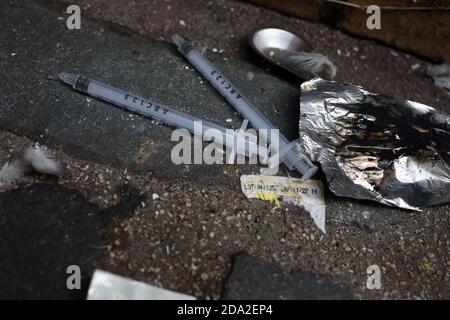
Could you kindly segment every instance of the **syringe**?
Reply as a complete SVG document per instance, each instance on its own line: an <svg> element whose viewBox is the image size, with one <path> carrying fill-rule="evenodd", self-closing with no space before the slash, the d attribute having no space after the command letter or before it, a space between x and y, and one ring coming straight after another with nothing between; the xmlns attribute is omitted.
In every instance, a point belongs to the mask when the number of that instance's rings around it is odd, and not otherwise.
<svg viewBox="0 0 450 320"><path fill-rule="evenodd" d="M182 54L226 99L245 119L248 119L253 128L260 131L260 133L266 131L260 129L265 129L269 131L276 128L272 125L271 121L263 114L245 97L236 88L212 63L188 42L178 35L174 35L173 40ZM279 133L279 149L273 151L278 152L278 159L284 163L290 170L297 169L302 175L302 179L308 179L314 175L318 168L300 151L297 140L290 142L285 136ZM265 138L267 142L271 142L269 133Z"/></svg>
<svg viewBox="0 0 450 320"><path fill-rule="evenodd" d="M236 132L216 124L170 108L159 103L148 100L87 77L83 75L72 74L68 73L61 73L51 79L56 79L70 85L76 90L124 108L130 111L156 120L178 128L183 128L197 135L202 135L203 140L208 141L213 141L218 144L227 145L231 150L230 155L227 161L234 158L237 153L247 157L259 154L261 162L265 162L268 157L268 149L258 143L256 139L251 139L245 132L248 121L245 120L240 130ZM218 135L221 139L217 139Z"/></svg>

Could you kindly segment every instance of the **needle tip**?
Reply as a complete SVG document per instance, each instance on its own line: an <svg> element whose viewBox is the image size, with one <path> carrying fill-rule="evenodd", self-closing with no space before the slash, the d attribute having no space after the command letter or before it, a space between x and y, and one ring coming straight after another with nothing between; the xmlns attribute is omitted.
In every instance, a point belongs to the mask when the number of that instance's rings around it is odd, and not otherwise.
<svg viewBox="0 0 450 320"><path fill-rule="evenodd" d="M49 75L47 78L50 80L62 81L63 82L70 85L73 85L76 81L78 77L77 75L68 73L60 73L56 75Z"/></svg>
<svg viewBox="0 0 450 320"><path fill-rule="evenodd" d="M173 35L172 39L175 44L179 47L181 47L185 41L185 39L184 39L180 36L176 34L174 35Z"/></svg>
<svg viewBox="0 0 450 320"><path fill-rule="evenodd" d="M58 81L59 79L57 75L48 75L47 78L49 80L53 80Z"/></svg>

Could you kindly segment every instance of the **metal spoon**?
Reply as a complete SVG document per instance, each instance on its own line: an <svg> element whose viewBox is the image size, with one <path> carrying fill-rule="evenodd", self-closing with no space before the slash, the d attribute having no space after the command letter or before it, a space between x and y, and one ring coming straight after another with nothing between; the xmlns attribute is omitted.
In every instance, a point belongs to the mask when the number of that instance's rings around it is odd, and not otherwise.
<svg viewBox="0 0 450 320"><path fill-rule="evenodd" d="M310 80L320 76L315 73L302 68L291 59L293 56L301 52L308 52L312 50L312 48L308 43L289 31L277 28L265 28L257 31L249 37L249 43L256 52L269 61L278 65L288 71L305 80Z"/></svg>

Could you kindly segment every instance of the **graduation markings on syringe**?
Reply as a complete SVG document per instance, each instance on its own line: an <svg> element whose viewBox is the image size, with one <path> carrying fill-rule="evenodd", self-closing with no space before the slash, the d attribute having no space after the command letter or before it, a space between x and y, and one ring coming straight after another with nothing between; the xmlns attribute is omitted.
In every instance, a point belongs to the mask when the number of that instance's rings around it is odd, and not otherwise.
<svg viewBox="0 0 450 320"><path fill-rule="evenodd" d="M217 82L225 88L225 89L230 91L231 95L234 95L236 92L235 98L236 96L236 100L238 100L243 97L242 96L238 91L237 89L233 88L229 81L226 80L218 71L214 70L212 70L211 75ZM223 79L222 81L220 80Z"/></svg>
<svg viewBox="0 0 450 320"><path fill-rule="evenodd" d="M153 108L155 112L162 112L164 115L168 113L169 111L169 109L162 107L149 101L147 101L138 97L133 96L129 94L125 94L124 99L127 100L131 100L133 103L145 108L149 109Z"/></svg>

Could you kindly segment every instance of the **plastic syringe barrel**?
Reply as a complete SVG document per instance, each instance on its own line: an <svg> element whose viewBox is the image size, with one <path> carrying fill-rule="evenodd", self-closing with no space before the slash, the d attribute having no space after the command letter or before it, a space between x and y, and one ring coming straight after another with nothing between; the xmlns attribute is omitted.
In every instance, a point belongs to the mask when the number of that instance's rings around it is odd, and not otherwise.
<svg viewBox="0 0 450 320"><path fill-rule="evenodd" d="M57 77L64 82L71 85L74 89L126 109L132 112L143 115L172 126L189 130L191 133L204 135L208 138L206 130L213 129L220 131L223 136L222 144L229 143L231 148L236 148L238 138L224 127L208 121L203 120L186 113L172 109L166 106L138 96L85 76L65 73L61 73ZM240 154L240 150L246 156L250 156L254 153L259 153L253 151L260 150L263 157L265 154L264 148L251 140L244 140L248 147L243 151L242 149L236 149ZM195 122L201 121L201 132L196 132Z"/></svg>
<svg viewBox="0 0 450 320"><path fill-rule="evenodd" d="M271 130L276 129L268 118L263 114L244 96L236 88L213 64L188 42L176 34L173 39L181 54L203 75L241 115L249 121L253 128L258 130L263 129ZM283 162L290 170L297 169L302 175L302 179L307 179L313 176L318 168L304 155L296 148L288 148L280 157ZM280 150L287 147L290 143L288 139L280 132L279 137ZM270 135L267 134L266 141L270 142Z"/></svg>

